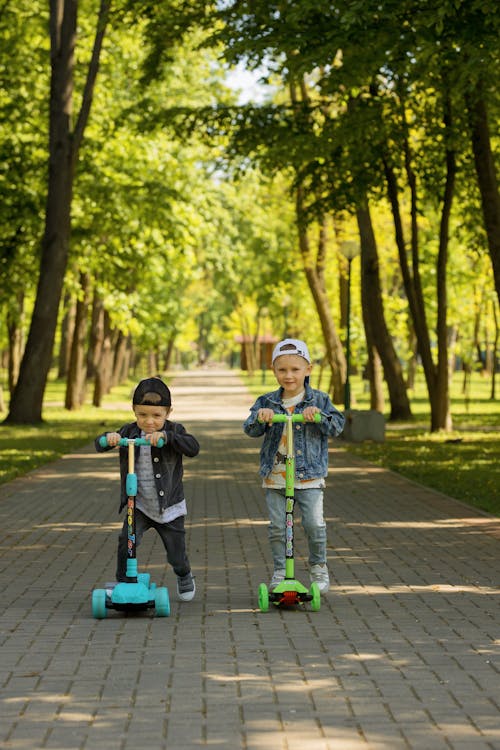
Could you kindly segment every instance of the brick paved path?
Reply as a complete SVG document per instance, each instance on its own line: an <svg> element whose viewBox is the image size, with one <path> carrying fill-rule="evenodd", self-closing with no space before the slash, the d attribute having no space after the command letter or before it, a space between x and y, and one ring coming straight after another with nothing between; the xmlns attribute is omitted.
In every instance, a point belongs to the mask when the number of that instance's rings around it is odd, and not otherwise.
<svg viewBox="0 0 500 750"><path fill-rule="evenodd" d="M0 745L1 749L124 750L188 750L205 747L238 750L500 749L500 521L478 514L459 503L349 456L341 443L333 444L326 502L332 587L319 612L274 609L262 614L257 605L257 585L270 577L265 510L257 476L259 441L245 437L240 427L252 400L231 374L211 371L179 375L173 388L175 417L199 437L203 449L198 458L186 461L186 487L190 511L188 542L199 593L193 603L176 602L174 573L165 567L163 550L153 531L146 535L139 551L140 570L149 570L156 583L169 586L172 609L170 618L112 613L104 621L91 618L90 591L113 577L117 528L117 454L96 455L91 446L0 488L2 531L0 581L3 605L0 623ZM307 583L302 530L297 526L297 578Z"/></svg>

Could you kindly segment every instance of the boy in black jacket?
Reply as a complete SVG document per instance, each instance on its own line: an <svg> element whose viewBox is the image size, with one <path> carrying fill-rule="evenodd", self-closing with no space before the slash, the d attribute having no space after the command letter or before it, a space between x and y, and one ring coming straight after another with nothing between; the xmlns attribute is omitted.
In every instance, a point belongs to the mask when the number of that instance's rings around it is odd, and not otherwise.
<svg viewBox="0 0 500 750"><path fill-rule="evenodd" d="M177 577L177 593L182 601L191 601L195 594L195 584L185 546L184 518L187 512L182 480L183 474L183 456L194 457L199 453L199 442L186 431L182 424L167 420L171 410L171 396L169 388L160 378L152 377L141 380L134 391L132 407L137 421L122 426L117 432L106 432L107 447L102 447L99 442L102 435L96 438L95 445L98 452L106 451L116 446L122 438L135 438L144 437L150 441L150 445L135 447L135 468L138 486L136 501L136 545L140 544L143 533L152 527L159 533L166 551L167 560L172 566ZM116 577L118 581L126 581L128 523L126 517L118 541ZM127 447L120 447L121 498L120 512L127 503L125 482L128 470ZM157 447L161 437L164 442L163 447Z"/></svg>

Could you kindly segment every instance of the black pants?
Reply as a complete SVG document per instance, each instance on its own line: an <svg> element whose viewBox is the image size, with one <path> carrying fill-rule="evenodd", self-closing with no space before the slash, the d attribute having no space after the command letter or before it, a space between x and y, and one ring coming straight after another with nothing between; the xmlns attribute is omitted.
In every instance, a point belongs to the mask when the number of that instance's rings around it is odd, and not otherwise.
<svg viewBox="0 0 500 750"><path fill-rule="evenodd" d="M184 516L179 517L168 523L160 523L153 520L136 508L135 515L136 546L139 546L144 532L150 528L154 528L161 537L166 553L167 560L177 576L184 576L190 572L190 564L186 553L185 542ZM126 579L128 531L127 514L125 514L124 522L118 541L116 577L118 581Z"/></svg>

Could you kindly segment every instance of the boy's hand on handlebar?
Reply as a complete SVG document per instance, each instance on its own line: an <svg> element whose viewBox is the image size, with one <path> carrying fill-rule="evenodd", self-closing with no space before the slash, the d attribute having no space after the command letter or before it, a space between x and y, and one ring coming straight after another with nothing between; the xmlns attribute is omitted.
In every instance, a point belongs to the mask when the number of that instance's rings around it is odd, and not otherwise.
<svg viewBox="0 0 500 750"><path fill-rule="evenodd" d="M111 433L106 433L106 438L108 446L113 447L114 447L118 444L121 439L121 435L119 433L115 432L109 432Z"/></svg>
<svg viewBox="0 0 500 750"><path fill-rule="evenodd" d="M266 408L260 408L257 413L257 418L259 422L263 423L267 423L271 424L274 416L274 410Z"/></svg>
<svg viewBox="0 0 500 750"><path fill-rule="evenodd" d="M314 416L315 414L320 412L319 408L315 406L307 406L303 411L304 420L308 422L310 422L314 421Z"/></svg>
<svg viewBox="0 0 500 750"><path fill-rule="evenodd" d="M165 432L161 431L157 431L150 434L145 434L145 439L149 440L152 446L157 446L159 441L162 440L164 445L167 441Z"/></svg>

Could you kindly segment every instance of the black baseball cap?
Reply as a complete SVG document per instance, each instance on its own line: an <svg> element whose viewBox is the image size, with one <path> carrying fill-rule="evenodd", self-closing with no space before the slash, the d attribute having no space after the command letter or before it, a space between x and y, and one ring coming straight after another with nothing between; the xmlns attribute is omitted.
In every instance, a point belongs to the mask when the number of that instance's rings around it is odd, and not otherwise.
<svg viewBox="0 0 500 750"><path fill-rule="evenodd" d="M158 377L150 377L140 381L136 387L133 394L133 405L145 405L171 407L171 394L169 389L165 383Z"/></svg>

